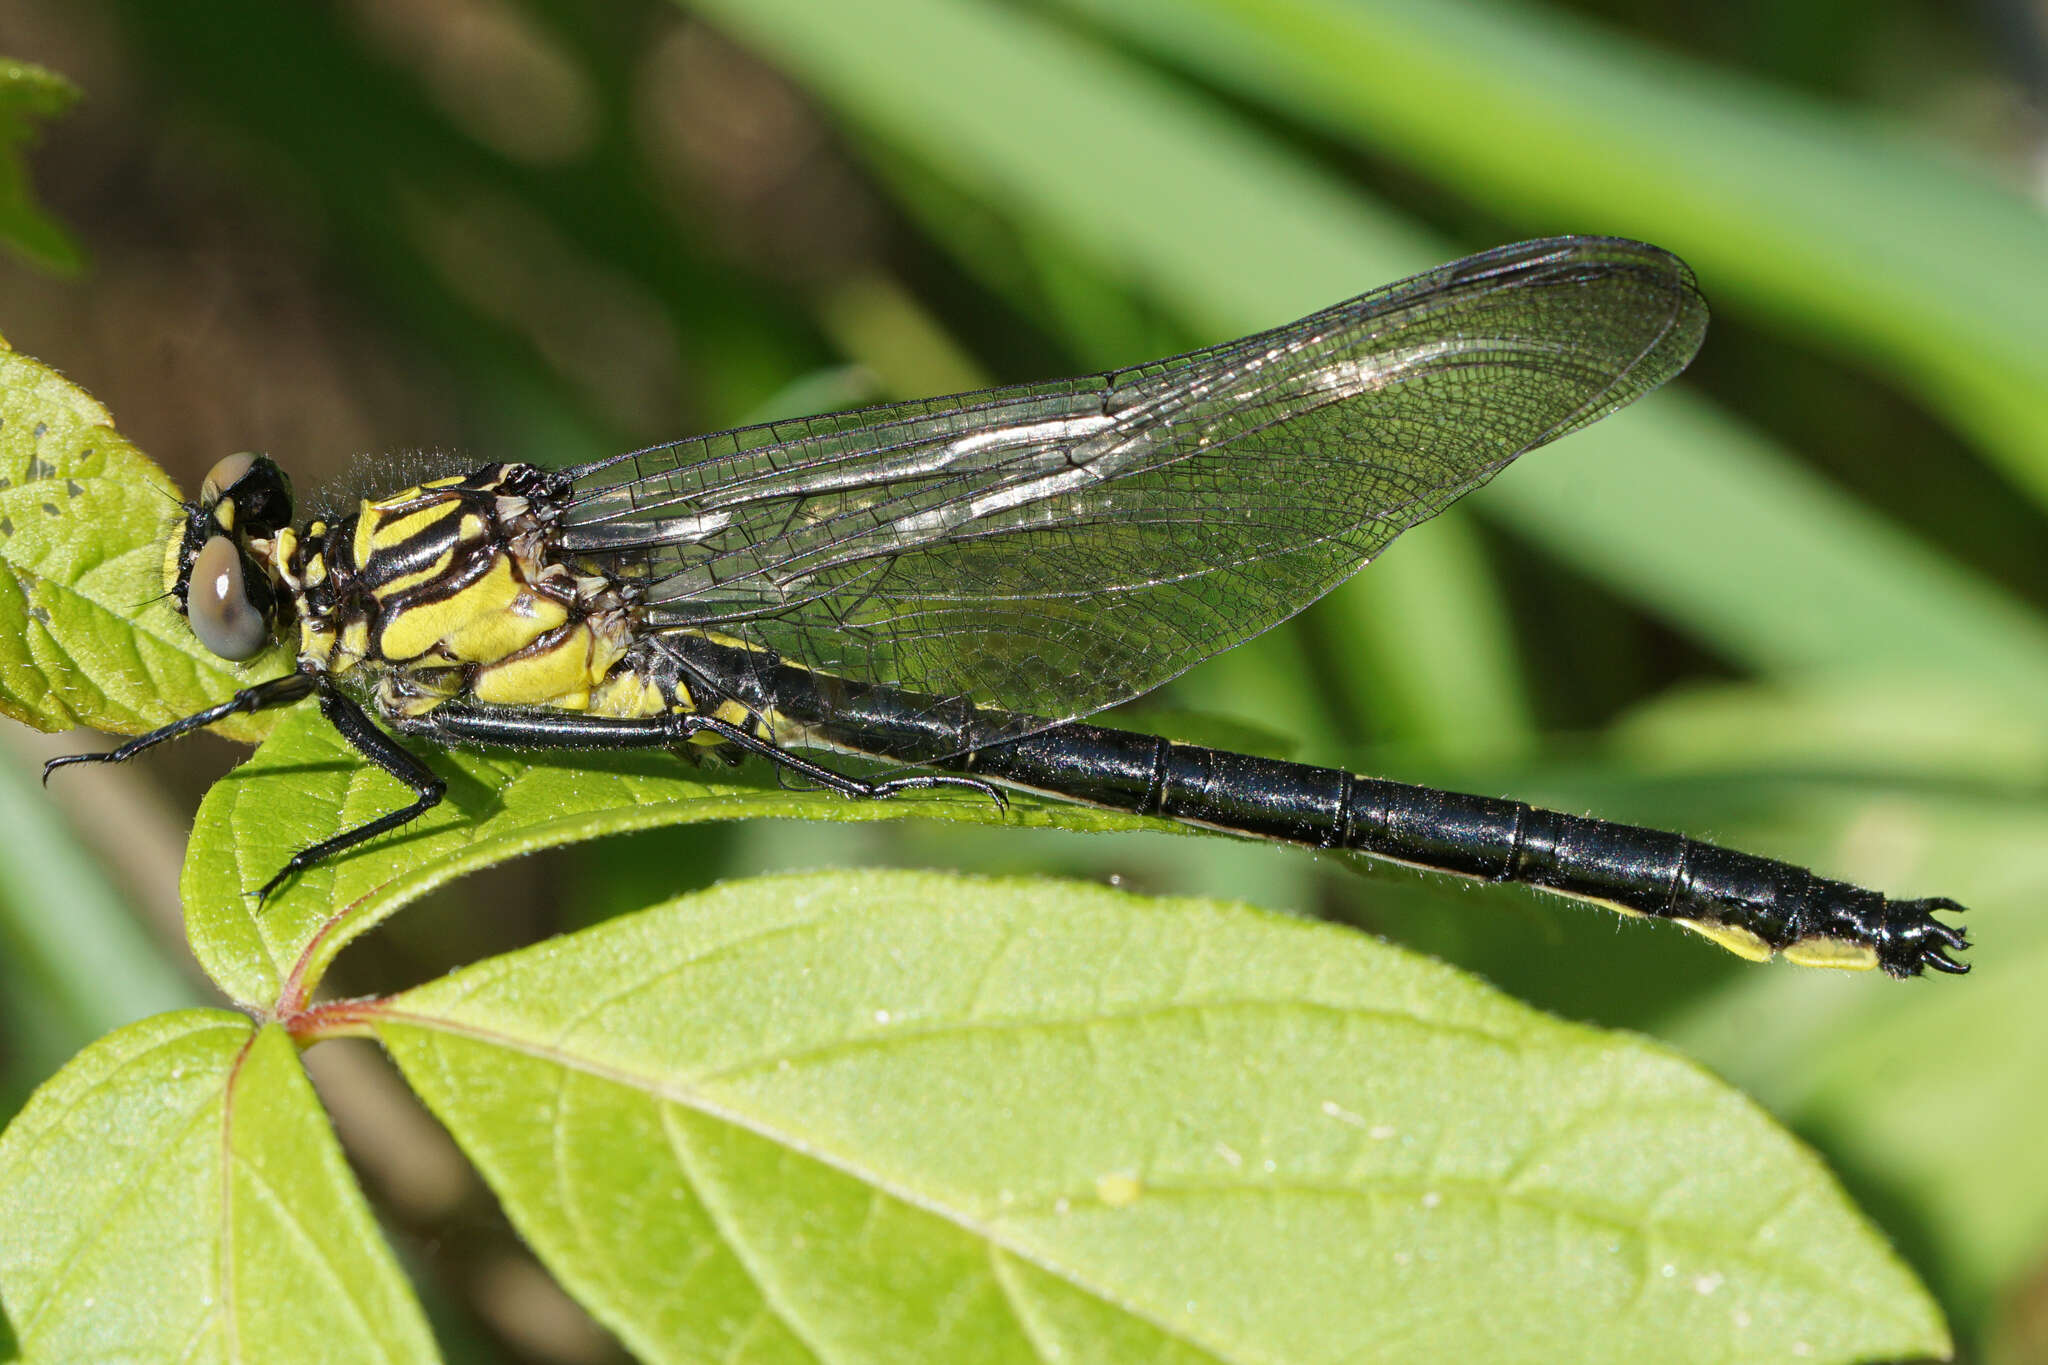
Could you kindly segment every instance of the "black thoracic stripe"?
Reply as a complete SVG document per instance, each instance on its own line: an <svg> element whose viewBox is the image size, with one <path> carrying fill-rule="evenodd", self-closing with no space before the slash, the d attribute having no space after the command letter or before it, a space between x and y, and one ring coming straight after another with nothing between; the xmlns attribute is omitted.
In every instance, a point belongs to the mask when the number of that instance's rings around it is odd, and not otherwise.
<svg viewBox="0 0 2048 1365"><path fill-rule="evenodd" d="M467 589L486 576L499 558L500 548L487 541L473 543L465 553L457 553L444 571L416 585L380 598L381 615L388 621L395 619L400 612L412 607L446 600ZM393 582L399 574L385 572L384 551L379 551L372 559L377 584ZM415 570L430 567L437 555L427 557ZM369 582L372 575L365 573L357 582Z"/></svg>
<svg viewBox="0 0 2048 1365"><path fill-rule="evenodd" d="M375 548L368 563L357 566L360 586L375 591L394 581L430 568L442 556L458 546L461 536L464 505L451 499L441 515L395 545Z"/></svg>
<svg viewBox="0 0 2048 1365"><path fill-rule="evenodd" d="M1920 905L1820 877L1791 864L1721 848L1670 833L1536 808L1522 802L1442 791L1330 769L1169 742L1150 736L1076 722L1012 738L1016 717L832 680L828 690L815 675L784 666L768 684L776 710L836 746L897 761L958 771L1090 804L1169 818L1311 847L1343 849L1490 881L1520 882L1654 916L1744 930L1775 950L1822 938L1871 945L1888 971L1918 972L1923 954L1913 926L1927 919Z"/></svg>

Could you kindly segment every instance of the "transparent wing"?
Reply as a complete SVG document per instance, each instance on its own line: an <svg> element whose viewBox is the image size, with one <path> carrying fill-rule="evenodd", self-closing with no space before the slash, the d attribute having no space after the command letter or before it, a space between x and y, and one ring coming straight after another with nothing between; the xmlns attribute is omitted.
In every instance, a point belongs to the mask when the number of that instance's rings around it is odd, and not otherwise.
<svg viewBox="0 0 2048 1365"><path fill-rule="evenodd" d="M1071 719L1131 698L1282 621L1349 576L1403 530L1434 515L1525 451L1598 419L1674 376L1697 351L1707 314L1688 267L1661 249L1618 239L1564 238L1507 246L1459 261L1256 336L1105 375L914 402L719 433L581 466L559 536L570 557L639 584L654 628L719 631L831 674L1021 712L1020 729Z"/></svg>

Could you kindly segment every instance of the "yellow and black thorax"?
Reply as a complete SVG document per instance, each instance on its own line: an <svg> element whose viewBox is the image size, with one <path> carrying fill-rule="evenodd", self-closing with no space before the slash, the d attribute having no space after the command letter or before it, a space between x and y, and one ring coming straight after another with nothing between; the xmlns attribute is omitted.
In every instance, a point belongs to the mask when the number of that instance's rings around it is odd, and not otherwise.
<svg viewBox="0 0 2048 1365"><path fill-rule="evenodd" d="M576 571L550 554L550 536L561 496L560 477L523 464L492 464L465 475L435 480L360 504L352 515L279 532L271 555L280 584L297 606L300 665L367 685L379 710L394 719L419 716L455 696L483 704L637 715L661 709L668 701L634 668L621 668L635 635L632 594L604 574Z"/></svg>

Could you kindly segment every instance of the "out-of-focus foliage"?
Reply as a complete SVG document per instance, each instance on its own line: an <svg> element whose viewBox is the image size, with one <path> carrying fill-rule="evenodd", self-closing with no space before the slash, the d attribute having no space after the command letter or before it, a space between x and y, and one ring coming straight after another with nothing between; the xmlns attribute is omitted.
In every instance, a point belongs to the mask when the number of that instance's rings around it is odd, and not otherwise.
<svg viewBox="0 0 2048 1365"><path fill-rule="evenodd" d="M2048 427L2039 394L2048 381L2048 338L2037 323L2048 305L2039 207L1895 126L1614 35L1561 11L1479 0L1448 5L1393 0L1065 0L1064 6L1218 81L1413 167L1502 214L1528 223L1603 221L1618 231L1678 244L1717 287L1717 297L1876 360L1976 440L2037 498L2048 496Z"/></svg>
<svg viewBox="0 0 2048 1365"><path fill-rule="evenodd" d="M453 449L554 463L767 414L1139 360L1276 321L1471 248L1548 231L1632 232L1689 257L1719 312L1705 352L1680 390L1538 455L1293 624L1190 675L1166 704L1275 737L1291 754L1690 830L1904 894L1951 894L1971 905L1975 976L1918 986L1733 965L1685 935L1612 923L1525 895L1351 872L1301 853L1163 836L771 821L649 831L449 886L442 911L394 918L333 962L345 992L397 988L515 942L739 872L852 861L1118 876L1138 888L1230 896L1354 921L1465 965L1551 1010L1664 1034L1757 1095L1827 1155L1979 1349L2037 1319L2048 1254L2048 1167L2028 1158L2048 1056L2046 740L2036 717L2048 672L2048 540L2041 507L2048 237L2038 197L2040 36L2024 6L1503 4L1474 0L1067 0L1034 6L967 0L336 1L19 0L0 13L0 50L65 72L91 93L34 155L35 182L96 264L70 284L0 264L0 331L90 388L187 488L226 449L270 448L307 487L338 476L359 450ZM135 772L194 804L220 752L197 746ZM446 1197L386 1201L403 1235L445 1247ZM0 953L0 993L11 1010L79 972L28 979ZM464 1295L462 1311L537 1353L503 1304ZM8 1095L48 1068L9 1050ZM491 1280L450 1249L449 1284ZM84 812L78 837L124 839Z"/></svg>
<svg viewBox="0 0 2048 1365"><path fill-rule="evenodd" d="M38 131L38 120L62 113L78 97L77 89L59 75L33 64L0 58L0 241L42 265L61 272L77 268L81 261L74 241L33 199L25 157Z"/></svg>

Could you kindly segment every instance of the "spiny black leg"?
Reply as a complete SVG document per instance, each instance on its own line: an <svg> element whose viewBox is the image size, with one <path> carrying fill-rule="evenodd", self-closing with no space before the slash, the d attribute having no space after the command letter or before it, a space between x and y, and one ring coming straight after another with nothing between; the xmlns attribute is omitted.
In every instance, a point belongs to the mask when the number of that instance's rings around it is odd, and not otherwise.
<svg viewBox="0 0 2048 1365"><path fill-rule="evenodd" d="M290 704L302 699L315 689L315 675L296 672L243 689L228 700L206 710L183 718L128 741L108 752L66 755L47 760L42 778L46 785L53 771L74 764L124 762L157 745L218 722L236 714L249 714Z"/></svg>
<svg viewBox="0 0 2048 1365"><path fill-rule="evenodd" d="M743 728L710 716L692 714L678 717L682 737L709 732L742 750L763 757L787 771L809 779L844 797L864 799L883 799L903 791L944 787L960 787L978 792L994 801L1000 810L1007 810L1007 795L994 784L978 778L946 774L917 774L876 782L863 781L806 759L755 735Z"/></svg>
<svg viewBox="0 0 2048 1365"><path fill-rule="evenodd" d="M416 795L412 804L385 814L300 851L256 893L259 906L287 877L380 834L411 822L441 802L447 784L411 753L376 726L363 709L323 676L318 688L322 713L342 737L369 761L408 786Z"/></svg>
<svg viewBox="0 0 2048 1365"><path fill-rule="evenodd" d="M849 798L885 798L905 790L960 786L986 796L1006 810L1008 801L1001 789L980 778L942 774L917 774L876 782L862 781L797 755L737 725L702 714L672 714L632 718L593 716L566 712L532 713L465 708L451 703L404 724L405 729L448 743L482 744L553 750L605 750L684 747L694 735L710 733L742 752L757 755Z"/></svg>

